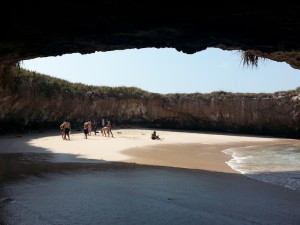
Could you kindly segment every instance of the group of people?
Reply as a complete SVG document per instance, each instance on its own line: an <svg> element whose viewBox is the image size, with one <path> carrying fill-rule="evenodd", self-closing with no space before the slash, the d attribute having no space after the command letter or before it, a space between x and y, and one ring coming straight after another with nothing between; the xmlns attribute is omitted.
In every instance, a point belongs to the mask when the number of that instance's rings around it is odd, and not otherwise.
<svg viewBox="0 0 300 225"><path fill-rule="evenodd" d="M93 123L90 119L83 124L83 130L85 139L87 139L89 135L90 137L92 132L93 131L95 135L100 132L97 131L97 123L94 119ZM67 120L65 120L60 126L62 138L64 140L70 140L70 136L71 126L70 122ZM102 123L103 127L100 129L102 136L104 136L113 137L112 128L111 122L109 121L102 121L103 125Z"/></svg>
<svg viewBox="0 0 300 225"><path fill-rule="evenodd" d="M83 126L84 136L86 140L91 134L92 130L93 130L95 135L100 132L97 131L97 121L91 122L91 120L89 120L85 122ZM64 140L70 140L70 136L71 126L70 122L67 120L65 120L60 126L62 138ZM103 124L105 125L100 129L102 136L104 136L113 137L111 121L105 121L107 122ZM156 131L154 131L151 135L151 139L154 140L162 140L156 133Z"/></svg>

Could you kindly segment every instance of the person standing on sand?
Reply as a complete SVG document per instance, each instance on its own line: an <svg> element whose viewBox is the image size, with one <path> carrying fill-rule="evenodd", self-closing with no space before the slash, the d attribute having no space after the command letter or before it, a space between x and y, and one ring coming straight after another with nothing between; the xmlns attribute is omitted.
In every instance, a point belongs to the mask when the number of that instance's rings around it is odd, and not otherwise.
<svg viewBox="0 0 300 225"><path fill-rule="evenodd" d="M110 133L113 138L113 134L111 130L112 129L112 125L111 125L110 121L107 121L108 133L108 137L109 137Z"/></svg>
<svg viewBox="0 0 300 225"><path fill-rule="evenodd" d="M106 133L109 137L109 128L106 126L105 126L101 129L101 133L103 137L104 135L106 138Z"/></svg>
<svg viewBox="0 0 300 225"><path fill-rule="evenodd" d="M70 135L71 125L69 121L67 119L64 123L64 132L65 130L64 136L64 140L71 140L70 139ZM68 139L67 138L68 136Z"/></svg>
<svg viewBox="0 0 300 225"><path fill-rule="evenodd" d="M88 135L91 136L92 128L92 123L90 119L88 122Z"/></svg>
<svg viewBox="0 0 300 225"><path fill-rule="evenodd" d="M62 124L60 126L61 134L63 141L64 139L64 135L65 131L64 130L64 126L66 121L64 120Z"/></svg>
<svg viewBox="0 0 300 225"><path fill-rule="evenodd" d="M95 119L92 124L93 129L95 136L97 133L97 123Z"/></svg>
<svg viewBox="0 0 300 225"><path fill-rule="evenodd" d="M84 129L85 140L86 139L87 139L88 132L89 122L85 122L83 127Z"/></svg>

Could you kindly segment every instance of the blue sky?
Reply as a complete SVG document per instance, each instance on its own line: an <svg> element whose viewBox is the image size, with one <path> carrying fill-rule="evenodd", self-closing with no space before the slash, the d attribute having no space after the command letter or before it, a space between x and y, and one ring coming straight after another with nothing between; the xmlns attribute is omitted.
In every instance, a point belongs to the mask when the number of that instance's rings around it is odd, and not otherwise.
<svg viewBox="0 0 300 225"><path fill-rule="evenodd" d="M214 48L210 48L194 54L187 54L168 48L159 49L153 48L148 48L144 49L138 49L104 52L82 55L77 53L54 57L40 58L29 60L25 60L20 64L23 68L67 80L71 82L78 82L91 85L102 86L110 86L114 87L118 86L137 87L150 92L160 93L164 94L169 93L209 93L215 91L223 91L239 93L270 93L278 91L292 90L300 86L300 71L293 68L285 63L281 63L268 60L261 61L258 68L248 68L243 66L241 62L241 55L236 51L225 51Z"/></svg>

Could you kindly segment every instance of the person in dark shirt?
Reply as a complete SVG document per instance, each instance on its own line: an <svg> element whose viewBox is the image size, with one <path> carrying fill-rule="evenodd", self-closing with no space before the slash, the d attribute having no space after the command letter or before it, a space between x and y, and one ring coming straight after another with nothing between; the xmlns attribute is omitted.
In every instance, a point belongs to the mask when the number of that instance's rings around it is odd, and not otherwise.
<svg viewBox="0 0 300 225"><path fill-rule="evenodd" d="M154 140L161 140L159 136L160 135L156 135L156 131L154 131L151 136L151 139Z"/></svg>

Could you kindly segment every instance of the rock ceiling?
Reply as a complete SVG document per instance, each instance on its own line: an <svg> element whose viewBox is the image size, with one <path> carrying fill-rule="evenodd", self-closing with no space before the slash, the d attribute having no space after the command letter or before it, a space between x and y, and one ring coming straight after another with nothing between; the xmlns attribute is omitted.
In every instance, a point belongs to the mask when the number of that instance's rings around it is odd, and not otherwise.
<svg viewBox="0 0 300 225"><path fill-rule="evenodd" d="M290 64L294 68L300 69L300 2L276 1L269 3L265 1L241 1L237 2L229 1L211 1L204 3L200 1L182 1L178 3L174 1L155 0L151 1L131 0L104 0L94 3L87 1L61 1L57 3L53 1L42 1L34 3L27 1L8 1L0 16L2 21L0 35L0 68L9 64L32 58L62 55L72 53L88 54L98 51L107 51L149 47L162 48L174 48L185 53L192 54L210 47L215 47L227 50L239 50L248 51L255 55Z"/></svg>

